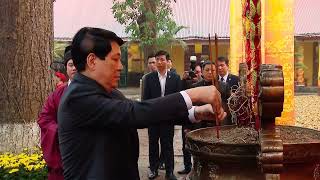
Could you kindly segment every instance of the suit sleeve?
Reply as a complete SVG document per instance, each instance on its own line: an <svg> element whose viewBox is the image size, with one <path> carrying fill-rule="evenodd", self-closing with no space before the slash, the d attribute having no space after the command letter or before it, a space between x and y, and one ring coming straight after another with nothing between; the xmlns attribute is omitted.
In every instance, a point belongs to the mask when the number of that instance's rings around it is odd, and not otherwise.
<svg viewBox="0 0 320 180"><path fill-rule="evenodd" d="M150 81L149 83L150 76L148 75L147 74L143 80L143 93L141 99L142 100L152 99L151 98Z"/></svg>
<svg viewBox="0 0 320 180"><path fill-rule="evenodd" d="M179 92L183 90L182 87L182 80L181 80L179 75L177 75L177 92Z"/></svg>
<svg viewBox="0 0 320 180"><path fill-rule="evenodd" d="M140 102L128 100L129 99L122 100L107 98L101 95L97 95L79 98L74 98L64 102L67 103L69 108L72 108L72 115L70 118L70 110L65 115L65 108L60 106L59 113L59 121L62 120L69 123L64 124L62 128L71 128L78 127L78 128L90 126L94 128L109 127L125 127L144 128L154 124L165 123L183 124L188 122L188 112L187 107L181 94L179 93L175 93L164 97L152 99ZM174 120L180 120L178 121L172 121Z"/></svg>

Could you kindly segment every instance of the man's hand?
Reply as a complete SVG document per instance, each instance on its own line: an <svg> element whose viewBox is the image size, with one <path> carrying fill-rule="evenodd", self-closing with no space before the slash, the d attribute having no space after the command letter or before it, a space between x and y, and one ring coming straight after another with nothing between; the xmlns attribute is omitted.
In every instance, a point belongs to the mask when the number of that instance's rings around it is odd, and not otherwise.
<svg viewBox="0 0 320 180"><path fill-rule="evenodd" d="M221 96L219 92L216 88L215 86L202 86L204 87L199 87L191 89L189 89L185 91L189 96L191 99L192 103L200 103L211 104L212 106L213 112L216 112L216 116L219 121L223 120L226 115L222 107L221 98ZM204 108L208 110L208 107Z"/></svg>
<svg viewBox="0 0 320 180"><path fill-rule="evenodd" d="M200 106L196 106L194 112L195 110L195 117L197 121L206 120L210 121L218 119L219 121L223 120L226 116L227 115L222 108L221 108L219 113L217 113L218 115L216 118L216 114L213 110L211 105L209 104L205 104L207 105Z"/></svg>

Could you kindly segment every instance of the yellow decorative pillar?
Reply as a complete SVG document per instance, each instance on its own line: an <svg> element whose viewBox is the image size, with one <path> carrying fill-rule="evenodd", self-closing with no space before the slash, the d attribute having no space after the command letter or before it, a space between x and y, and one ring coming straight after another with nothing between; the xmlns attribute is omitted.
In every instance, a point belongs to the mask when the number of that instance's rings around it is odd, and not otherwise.
<svg viewBox="0 0 320 180"><path fill-rule="evenodd" d="M294 8L294 0L261 0L261 9L262 13L261 18L261 36L262 62L270 64L278 64L282 65L283 69L284 77L284 105L282 115L281 117L276 119L276 124L287 125L294 125L295 120L294 111L294 20L294 16L293 12Z"/></svg>
<svg viewBox="0 0 320 180"><path fill-rule="evenodd" d="M229 69L232 74L238 74L239 68L239 64L240 62L244 62L245 52L243 37L242 14L242 8L238 8L243 6L242 5L240 0L230 0L230 53L229 60L230 58L229 65Z"/></svg>

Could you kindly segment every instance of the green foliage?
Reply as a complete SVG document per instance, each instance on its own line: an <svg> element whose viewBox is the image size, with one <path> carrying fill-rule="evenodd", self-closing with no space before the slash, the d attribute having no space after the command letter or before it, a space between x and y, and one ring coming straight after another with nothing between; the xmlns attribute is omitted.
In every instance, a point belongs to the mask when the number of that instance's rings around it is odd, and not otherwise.
<svg viewBox="0 0 320 180"><path fill-rule="evenodd" d="M295 69L301 69L306 70L309 68L302 62L295 62L294 67L295 65Z"/></svg>
<svg viewBox="0 0 320 180"><path fill-rule="evenodd" d="M176 41L177 40L173 37L182 29L186 27L182 26L178 26L175 22L172 17L172 10L170 4L172 0L113 0L113 6L112 8L114 16L119 23L125 26L125 32L129 34L132 41L139 41L142 47L150 46L154 45L158 47L163 47Z"/></svg>
<svg viewBox="0 0 320 180"><path fill-rule="evenodd" d="M296 59L301 58L304 56L300 53L295 52L294 55L294 56Z"/></svg>
<svg viewBox="0 0 320 180"><path fill-rule="evenodd" d="M62 62L63 60L64 55L64 51L66 47L66 46L70 45L66 42L56 41L54 41L54 45L53 60L56 61Z"/></svg>
<svg viewBox="0 0 320 180"><path fill-rule="evenodd" d="M298 60L302 58L303 58L303 50L301 44L299 42L295 41L294 44L294 65L295 69L300 69L307 70L308 68L303 62L303 61Z"/></svg>
<svg viewBox="0 0 320 180"><path fill-rule="evenodd" d="M249 12L250 14L248 18L250 18L250 20L254 20L253 19L256 13L256 8L254 3L253 0L250 0L250 11Z"/></svg>

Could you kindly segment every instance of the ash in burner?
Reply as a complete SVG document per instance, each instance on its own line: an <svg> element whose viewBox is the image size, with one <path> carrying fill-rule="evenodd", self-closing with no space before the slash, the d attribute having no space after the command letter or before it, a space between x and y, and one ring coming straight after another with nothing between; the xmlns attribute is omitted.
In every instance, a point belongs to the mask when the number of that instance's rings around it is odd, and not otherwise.
<svg viewBox="0 0 320 180"><path fill-rule="evenodd" d="M220 128L220 138L217 140L215 128L208 128L200 129L195 131L190 134L192 138L206 143L213 144L223 143L224 144L259 144L258 132L254 128L246 127L234 127L230 128ZM315 142L320 143L320 132L313 130L304 128L289 126L277 126L280 130L280 134L284 144L293 143L306 143Z"/></svg>
<svg viewBox="0 0 320 180"><path fill-rule="evenodd" d="M216 143L220 142L224 143L237 144L253 144L258 143L258 134L256 130L252 128L244 127L236 127L238 128L234 128L227 132L221 132L220 139L217 139L217 137L215 135L212 139L213 142Z"/></svg>
<svg viewBox="0 0 320 180"><path fill-rule="evenodd" d="M234 144L257 144L258 142L258 134L256 130L252 128L244 127L237 127L233 128L225 129L220 129L220 136L219 140L216 136L216 132L214 128L206 129L202 130L202 131L198 136L199 140L209 143L215 143Z"/></svg>

